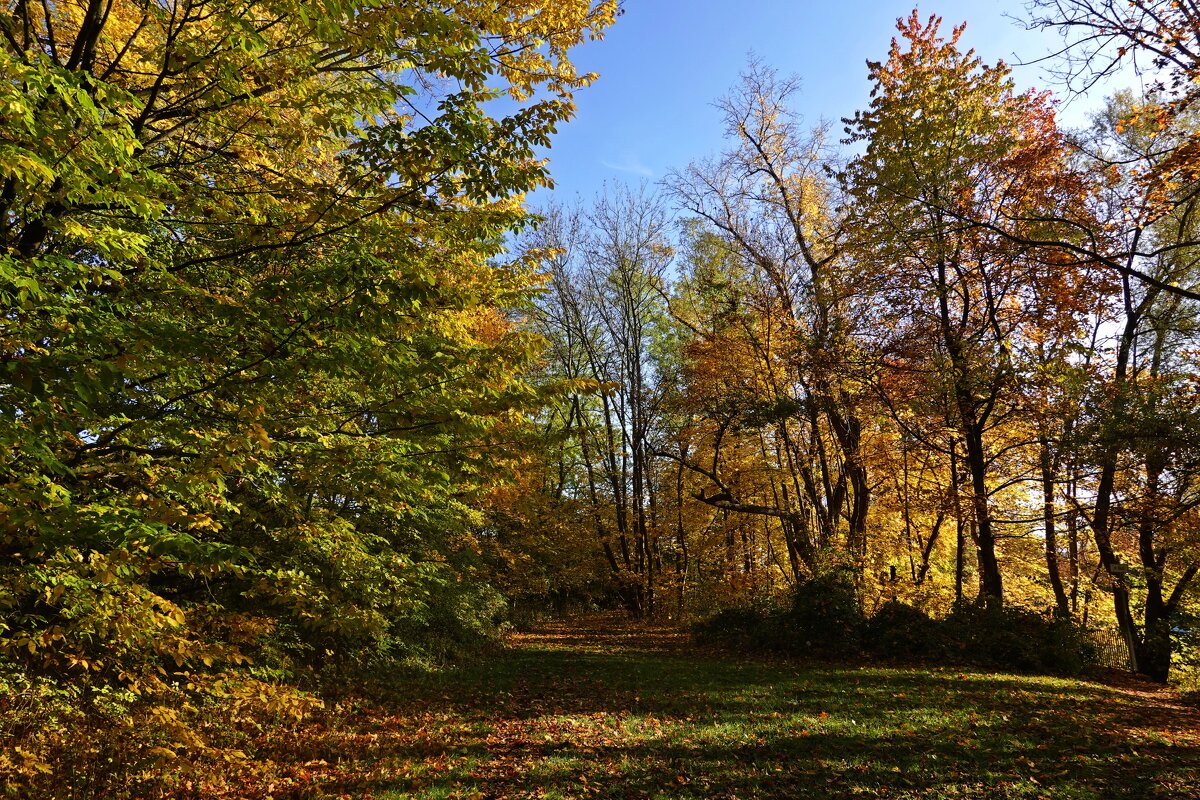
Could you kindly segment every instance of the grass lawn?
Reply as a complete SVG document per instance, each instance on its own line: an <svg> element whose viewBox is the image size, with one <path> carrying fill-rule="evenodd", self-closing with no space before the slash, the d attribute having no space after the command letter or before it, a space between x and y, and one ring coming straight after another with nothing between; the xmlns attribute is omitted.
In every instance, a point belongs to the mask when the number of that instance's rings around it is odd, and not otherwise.
<svg viewBox="0 0 1200 800"><path fill-rule="evenodd" d="M917 669L810 666L745 659L693 650L679 635L634 629L610 617L575 626L563 623L515 639L512 648L494 660L453 672L400 684L386 701L344 705L277 744L281 782L305 781L317 796L398 798L601 797L624 798L1200 798L1200 713L1177 705L1163 692L1052 678Z"/></svg>

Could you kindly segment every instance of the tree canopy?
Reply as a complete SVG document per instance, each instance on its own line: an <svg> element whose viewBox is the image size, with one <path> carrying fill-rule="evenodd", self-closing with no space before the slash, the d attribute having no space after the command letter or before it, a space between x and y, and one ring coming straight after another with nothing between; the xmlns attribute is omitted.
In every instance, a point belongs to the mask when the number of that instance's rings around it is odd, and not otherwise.
<svg viewBox="0 0 1200 800"><path fill-rule="evenodd" d="M521 196L550 180L538 150L572 113L572 93L594 77L576 72L566 53L611 24L616 2L421 3L401 2L152 2L8 3L0 20L0 209L0 364L0 550L0 652L30 680L58 680L76 709L93 710L104 692L159 721L138 743L197 753L197 709L210 697L266 698L266 683L403 653L438 658L501 602L484 581L467 580L478 560L472 536L487 491L514 468L525 416L541 392L525 376L534 354L533 337L514 323L540 282L532 262L506 254L505 238L528 223Z"/></svg>
<svg viewBox="0 0 1200 800"><path fill-rule="evenodd" d="M1030 25L1065 29L1064 68L1086 79L1148 57L1160 78L1143 93L1110 96L1086 130L1065 130L1050 92L1017 90L1005 63L987 64L935 15L902 17L887 55L866 67L872 95L837 138L796 114L799 81L754 58L718 105L724 144L714 156L681 166L657 186L612 186L594 200L529 209L527 194L553 186L545 151L593 76L576 70L570 52L615 24L620 1L176 0L16 1L0 17L0 709L16 708L0 771L31 796L54 796L56 759L70 757L97 797L236 793L211 765L241 763L234 732L278 724L412 667L430 669L472 655L505 624L564 608L618 607L633 618L702 623L699 634L799 654L933 657L1003 668L1077 670L1110 625L1130 669L1166 682L1200 610L1200 322L1195 18L1189 3L1032 2Z"/></svg>

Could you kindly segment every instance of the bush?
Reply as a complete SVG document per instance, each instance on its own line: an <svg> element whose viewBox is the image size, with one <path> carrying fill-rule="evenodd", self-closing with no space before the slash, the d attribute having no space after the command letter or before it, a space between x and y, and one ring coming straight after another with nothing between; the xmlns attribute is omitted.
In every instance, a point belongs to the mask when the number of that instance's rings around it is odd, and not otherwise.
<svg viewBox="0 0 1200 800"><path fill-rule="evenodd" d="M851 578L846 572L834 572L812 579L796 587L791 609L787 616L784 645L787 652L810 653L825 656L848 655L859 651L864 622L857 591Z"/></svg>
<svg viewBox="0 0 1200 800"><path fill-rule="evenodd" d="M709 618L696 623L691 630L696 643L743 649L760 649L758 639L769 615L751 609L735 608L721 611Z"/></svg>
<svg viewBox="0 0 1200 800"><path fill-rule="evenodd" d="M476 656L485 648L499 639L500 625L507 613L507 602L499 592L487 584L463 582L451 584L435 584L430 586L427 600L410 618L393 620L391 634L376 656L375 662L365 666L387 666L397 662L425 669L430 669Z"/></svg>
<svg viewBox="0 0 1200 800"><path fill-rule="evenodd" d="M1175 614L1171 633L1172 655L1170 681L1177 686L1194 701L1200 701L1200 615L1186 611Z"/></svg>
<svg viewBox="0 0 1200 800"><path fill-rule="evenodd" d="M790 607L786 609L760 610L744 608L724 610L692 627L696 642L749 650L793 655L840 656L850 655L858 651L863 620L855 588L850 578L842 574L834 573L804 582L794 590Z"/></svg>
<svg viewBox="0 0 1200 800"><path fill-rule="evenodd" d="M971 605L959 605L942 624L957 652L951 654L968 663L998 669L1068 675L1079 674L1091 660L1091 648L1083 631L1071 621L1015 607L992 609Z"/></svg>
<svg viewBox="0 0 1200 800"><path fill-rule="evenodd" d="M918 609L895 600L891 600L880 607L865 625L863 639L866 650L879 657L923 661L943 661L951 648L942 624Z"/></svg>
<svg viewBox="0 0 1200 800"><path fill-rule="evenodd" d="M960 664L999 670L1074 675L1094 661L1094 649L1083 631L1070 621L1020 608L988 609L972 605L960 605L944 620L935 620L919 610L894 600L885 604L868 620L863 619L852 582L836 574L808 581L796 589L790 609L771 611L730 608L693 627L696 641L739 649L797 656L843 657L856 655L864 651L881 658L892 658L935 665Z"/></svg>

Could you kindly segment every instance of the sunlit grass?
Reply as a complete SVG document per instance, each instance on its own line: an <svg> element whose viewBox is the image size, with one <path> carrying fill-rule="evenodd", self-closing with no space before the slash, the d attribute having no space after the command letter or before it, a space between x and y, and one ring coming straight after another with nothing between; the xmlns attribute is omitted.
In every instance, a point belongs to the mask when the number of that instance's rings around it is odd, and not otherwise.
<svg viewBox="0 0 1200 800"><path fill-rule="evenodd" d="M375 793L378 798L507 797L742 797L1013 798L1200 798L1200 736L1195 715L1092 683L1053 678L907 669L807 667L778 663L747 662L686 651L644 652L597 648L582 652L556 643L550 649L529 645L489 663L443 675L407 689L420 713L400 715L393 747L374 752Z"/></svg>

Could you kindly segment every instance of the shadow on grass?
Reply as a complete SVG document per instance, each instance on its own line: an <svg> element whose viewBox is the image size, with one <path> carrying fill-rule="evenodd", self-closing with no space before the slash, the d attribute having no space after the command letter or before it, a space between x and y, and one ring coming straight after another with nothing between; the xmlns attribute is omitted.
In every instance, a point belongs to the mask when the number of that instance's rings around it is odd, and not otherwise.
<svg viewBox="0 0 1200 800"><path fill-rule="evenodd" d="M397 687L385 707L346 729L343 744L368 734L369 747L335 746L321 757L361 760L366 785L325 787L330 793L373 794L378 798L497 797L645 797L1110 798L1200 798L1200 728L1196 714L1096 685L1062 679L907 669L810 667L701 656L676 643L661 648L607 645L579 647L552 637L528 639L496 661Z"/></svg>

